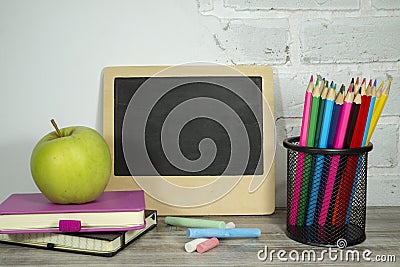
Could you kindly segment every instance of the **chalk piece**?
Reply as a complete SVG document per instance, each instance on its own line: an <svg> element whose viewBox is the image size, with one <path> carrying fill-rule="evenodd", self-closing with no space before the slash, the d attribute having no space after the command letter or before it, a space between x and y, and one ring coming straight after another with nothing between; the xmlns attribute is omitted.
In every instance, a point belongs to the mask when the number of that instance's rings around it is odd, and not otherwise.
<svg viewBox="0 0 400 267"><path fill-rule="evenodd" d="M188 241L185 245L185 248L186 252L191 253L195 251L198 244L202 243L203 242L209 240L206 238L198 238L193 240L189 242Z"/></svg>
<svg viewBox="0 0 400 267"><path fill-rule="evenodd" d="M213 237L220 238L256 238L260 237L261 233L260 229L258 228L188 228L186 232L186 236L189 238L209 238Z"/></svg>
<svg viewBox="0 0 400 267"><path fill-rule="evenodd" d="M196 228L225 228L225 224L226 225L224 221L207 220L201 219L196 219L180 217L174 217L168 216L166 217L165 218L165 223L175 226L191 227Z"/></svg>
<svg viewBox="0 0 400 267"><path fill-rule="evenodd" d="M235 224L233 222L230 222L226 223L225 229L226 228L236 228Z"/></svg>
<svg viewBox="0 0 400 267"><path fill-rule="evenodd" d="M207 240L197 245L196 249L198 253L203 253L216 247L219 245L219 240L217 238L213 237L213 238Z"/></svg>

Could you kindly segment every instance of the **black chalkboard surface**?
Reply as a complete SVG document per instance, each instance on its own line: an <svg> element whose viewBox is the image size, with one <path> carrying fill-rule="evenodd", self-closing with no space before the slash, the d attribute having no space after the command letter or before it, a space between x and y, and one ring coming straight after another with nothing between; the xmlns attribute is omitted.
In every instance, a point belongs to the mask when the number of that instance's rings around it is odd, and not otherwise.
<svg viewBox="0 0 400 267"><path fill-rule="evenodd" d="M153 105L150 114L134 114L138 117L146 117L145 140L147 151L153 166L159 175L175 176L202 175L250 175L263 173L262 146L262 77L153 77L154 82L166 87L170 84L182 84L175 88L171 88ZM127 78L115 78L114 83L114 175L119 176L139 175L143 176L154 175L153 169L139 168L131 168L132 174L127 166L124 154L122 140L122 127L128 105L139 88L147 81L150 77L131 77ZM195 117L183 126L179 136L170 136L162 141L161 134L163 125L167 117L178 105L186 101L202 97L215 99L229 106L234 112L227 113L224 122L213 120L214 116L207 118L201 116ZM173 142L175 138L179 138L179 148L184 156L189 160L197 160L200 156L199 145L202 140L209 138L215 143L217 152L211 164L200 171L189 171L180 169L172 164L173 159L167 158L164 153L162 143ZM229 134L224 126L234 123L234 116L239 116L246 130L250 146L250 152L245 170L233 167L229 172L225 172L226 167L231 159L231 142ZM259 90L259 94L255 94L253 90L247 90L249 78ZM211 102L205 109L212 109L215 102ZM229 85L236 84L231 88L227 88L221 85ZM245 100L238 95L245 95ZM138 153L137 157L144 157ZM178 112L175 116L181 116Z"/></svg>
<svg viewBox="0 0 400 267"><path fill-rule="evenodd" d="M217 64L203 65L184 64L175 66L114 66L105 68L103 72L104 81L103 135L109 147L112 157L112 173L106 190L143 190L145 194L146 208L157 210L160 215L214 215L273 214L275 207L275 171L274 166L275 142L273 72L269 66L226 66Z"/></svg>

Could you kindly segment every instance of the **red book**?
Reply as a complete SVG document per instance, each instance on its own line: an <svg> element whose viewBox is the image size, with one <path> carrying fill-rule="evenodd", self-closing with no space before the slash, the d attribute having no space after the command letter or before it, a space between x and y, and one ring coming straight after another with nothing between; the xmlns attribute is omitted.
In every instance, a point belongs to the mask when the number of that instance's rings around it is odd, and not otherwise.
<svg viewBox="0 0 400 267"><path fill-rule="evenodd" d="M0 206L0 233L18 233L41 232L89 232L112 231L122 231L140 229L145 227L144 213L145 207L144 192L140 190L135 191L113 191L105 192L96 200L90 203L65 205L63 204L55 204L46 199L43 194L39 193L25 194L14 194L7 198Z"/></svg>

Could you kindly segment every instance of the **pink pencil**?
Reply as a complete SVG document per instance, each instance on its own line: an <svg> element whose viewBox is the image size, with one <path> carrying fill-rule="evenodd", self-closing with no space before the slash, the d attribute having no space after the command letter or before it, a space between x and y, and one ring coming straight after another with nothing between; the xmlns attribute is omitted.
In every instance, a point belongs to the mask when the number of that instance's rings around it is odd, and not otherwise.
<svg viewBox="0 0 400 267"><path fill-rule="evenodd" d="M289 225L295 225L296 223L298 211L298 207L300 196L300 190L301 186L303 169L304 165L304 160L305 154L299 151L298 158L296 172L295 176L294 187L292 202L290 208L291 212L291 216L289 218ZM303 110L302 124L301 126L299 146L306 146L308 133L308 129L310 118L310 114L312 99L312 92L314 87L313 82L313 76L311 75L310 81L306 91Z"/></svg>
<svg viewBox="0 0 400 267"><path fill-rule="evenodd" d="M332 158L329 171L328 177L324 194L322 206L319 219L319 223L322 227L325 225L329 207L334 185L340 159L340 155L334 155ZM352 91L353 87L350 87L346 95L342 109L340 117L336 136L334 146L334 148L339 149L343 148L344 141L350 113L354 97L354 92Z"/></svg>

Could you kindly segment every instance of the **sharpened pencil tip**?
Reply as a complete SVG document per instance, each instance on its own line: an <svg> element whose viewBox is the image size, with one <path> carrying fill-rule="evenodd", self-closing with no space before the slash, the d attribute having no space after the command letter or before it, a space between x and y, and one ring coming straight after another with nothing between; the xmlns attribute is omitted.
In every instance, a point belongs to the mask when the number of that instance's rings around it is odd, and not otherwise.
<svg viewBox="0 0 400 267"><path fill-rule="evenodd" d="M372 79L370 79L369 84L368 86L372 86Z"/></svg>
<svg viewBox="0 0 400 267"><path fill-rule="evenodd" d="M372 86L376 87L377 81L375 78L374 85Z"/></svg>
<svg viewBox="0 0 400 267"><path fill-rule="evenodd" d="M356 82L357 86L359 83L359 77L357 77Z"/></svg>
<svg viewBox="0 0 400 267"><path fill-rule="evenodd" d="M363 78L362 84L366 83L366 78Z"/></svg>
<svg viewBox="0 0 400 267"><path fill-rule="evenodd" d="M313 81L313 75L311 75L310 79L310 83L314 82Z"/></svg>

